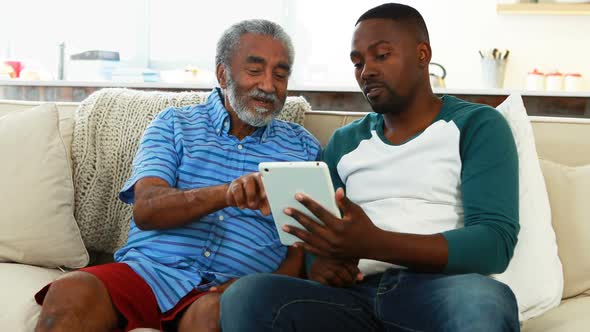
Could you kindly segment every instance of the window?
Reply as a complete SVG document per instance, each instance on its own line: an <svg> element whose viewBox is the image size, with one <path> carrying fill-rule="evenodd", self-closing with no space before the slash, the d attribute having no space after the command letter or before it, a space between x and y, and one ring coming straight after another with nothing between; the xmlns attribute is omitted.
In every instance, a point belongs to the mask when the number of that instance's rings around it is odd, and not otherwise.
<svg viewBox="0 0 590 332"><path fill-rule="evenodd" d="M283 26L293 39L296 55L294 70L290 86L299 89L356 89L349 57L350 40L356 19L361 12L381 2L375 1L365 1L356 4L334 0L259 0L247 1L231 0L201 1L169 0L128 0L78 1L58 0L47 2L20 0L3 3L3 12L12 13L0 20L0 58L9 58L21 60L33 67L50 73L53 78L57 78L59 58L59 44L65 42L66 59L65 68L67 80L92 80L96 77L81 71L97 69L93 67L82 68L68 58L73 54L91 50L117 51L121 55L118 70L139 69L149 69L159 72L161 79L177 83L189 81L192 76L198 82L213 86L216 82L214 75L214 60L216 44L223 31L237 21L252 18L262 18L271 20ZM187 71L187 67L196 69L196 76Z"/></svg>
<svg viewBox="0 0 590 332"><path fill-rule="evenodd" d="M264 18L281 24L284 20L284 2L275 0L238 1L234 0L218 0L209 2L197 1L171 0L166 1L152 0L149 4L148 24L149 28L149 64L151 68L162 70L163 75L189 67L198 69L195 80L202 83L215 84L214 67L214 60L217 41L225 30L232 24L245 19Z"/></svg>
<svg viewBox="0 0 590 332"><path fill-rule="evenodd" d="M130 0L76 1L60 0L48 1L21 0L17 1L3 1L2 12L11 14L4 15L0 21L0 58L18 59L35 68L47 71L56 79L59 60L59 44L64 41L66 54L69 55L88 50L110 50L120 52L122 66L141 67L147 63L145 47L147 38L145 20L146 0Z"/></svg>

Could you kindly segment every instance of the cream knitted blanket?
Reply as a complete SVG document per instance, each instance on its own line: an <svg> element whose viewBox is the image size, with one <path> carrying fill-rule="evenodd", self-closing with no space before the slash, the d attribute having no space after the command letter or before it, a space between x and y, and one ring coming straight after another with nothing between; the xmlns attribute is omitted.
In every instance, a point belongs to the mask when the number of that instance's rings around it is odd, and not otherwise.
<svg viewBox="0 0 590 332"><path fill-rule="evenodd" d="M132 214L132 207L121 202L118 198L118 194L124 183L130 177L132 162L144 130L156 114L169 106L181 107L206 102L209 92L148 92L116 88L98 90L82 102L76 113L72 153L74 172L75 202L75 215L85 244L88 250L93 251L112 253L125 244ZM301 97L289 97L279 118L303 124L304 112L311 109L309 104Z"/></svg>

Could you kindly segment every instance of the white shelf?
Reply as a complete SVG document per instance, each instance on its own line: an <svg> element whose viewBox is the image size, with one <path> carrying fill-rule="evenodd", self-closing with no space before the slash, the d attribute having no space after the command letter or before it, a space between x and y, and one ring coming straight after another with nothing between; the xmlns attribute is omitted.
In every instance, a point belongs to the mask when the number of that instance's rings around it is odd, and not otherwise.
<svg viewBox="0 0 590 332"><path fill-rule="evenodd" d="M131 83L111 81L98 82L96 81L76 81L58 80L44 81L40 80L32 81L28 81L16 79L10 80L0 80L0 86L33 86L56 87L114 87L137 88L169 89L212 89L213 85L209 84L189 83L165 83L161 82L151 83Z"/></svg>

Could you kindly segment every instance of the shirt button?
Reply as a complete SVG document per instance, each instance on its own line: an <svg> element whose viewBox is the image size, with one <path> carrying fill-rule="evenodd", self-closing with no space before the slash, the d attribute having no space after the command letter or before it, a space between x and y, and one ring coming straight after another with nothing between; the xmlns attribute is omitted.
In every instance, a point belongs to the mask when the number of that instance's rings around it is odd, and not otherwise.
<svg viewBox="0 0 590 332"><path fill-rule="evenodd" d="M240 143L237 147L240 151L243 147Z"/></svg>
<svg viewBox="0 0 590 332"><path fill-rule="evenodd" d="M223 221L224 220L224 216L222 215L220 215L219 218L220 221Z"/></svg>
<svg viewBox="0 0 590 332"><path fill-rule="evenodd" d="M211 253L209 251L205 251L204 254L205 257L210 257Z"/></svg>

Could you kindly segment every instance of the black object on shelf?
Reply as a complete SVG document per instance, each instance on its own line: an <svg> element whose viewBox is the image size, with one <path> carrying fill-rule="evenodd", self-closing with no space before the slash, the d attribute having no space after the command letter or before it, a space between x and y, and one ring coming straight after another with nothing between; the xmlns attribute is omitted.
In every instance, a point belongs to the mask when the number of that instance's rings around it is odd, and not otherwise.
<svg viewBox="0 0 590 332"><path fill-rule="evenodd" d="M115 61L119 61L120 57L119 52L112 51L98 50L91 50L76 54L72 54L70 57L71 60L100 60Z"/></svg>
<svg viewBox="0 0 590 332"><path fill-rule="evenodd" d="M65 52L65 42L62 42L58 45L59 49L58 68L58 80L63 80L65 76L64 77L64 72Z"/></svg>

